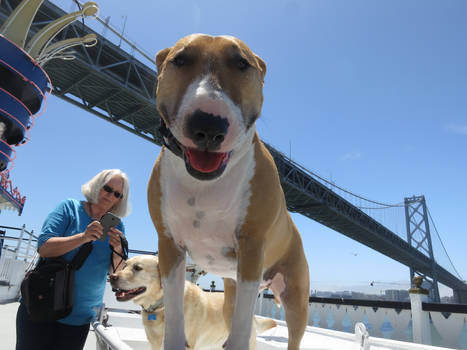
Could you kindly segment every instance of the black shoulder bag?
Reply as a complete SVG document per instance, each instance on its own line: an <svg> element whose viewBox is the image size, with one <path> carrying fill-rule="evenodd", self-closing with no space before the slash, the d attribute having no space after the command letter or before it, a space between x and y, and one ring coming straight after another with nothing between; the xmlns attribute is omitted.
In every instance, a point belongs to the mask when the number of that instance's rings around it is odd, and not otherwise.
<svg viewBox="0 0 467 350"><path fill-rule="evenodd" d="M67 262L63 257L49 258L41 258L34 269L28 272L22 282L21 287L22 302L26 308L30 319L33 321L40 322L54 321L66 317L71 313L73 305L74 281L74 274L82 265L93 249L91 241L82 245L71 262Z"/></svg>

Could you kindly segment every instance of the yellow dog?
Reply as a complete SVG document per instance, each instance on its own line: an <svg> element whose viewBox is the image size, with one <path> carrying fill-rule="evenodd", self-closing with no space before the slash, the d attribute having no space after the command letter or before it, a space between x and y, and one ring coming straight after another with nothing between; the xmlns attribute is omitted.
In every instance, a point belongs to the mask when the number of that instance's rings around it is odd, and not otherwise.
<svg viewBox="0 0 467 350"><path fill-rule="evenodd" d="M124 269L110 276L111 285L116 292L117 300L122 301L132 300L142 307L142 319L146 334L153 350L161 350L164 333L165 315L163 300L163 290L161 286L158 258L154 256L143 255L134 257L128 260ZM203 349L221 349L228 335L228 329L223 317L224 293L217 293L205 292L189 281L185 281L184 292L184 303L185 331L190 349L196 350ZM253 331L250 340L250 348L254 349L256 344L256 334L276 326L275 322L268 318L254 318Z"/></svg>

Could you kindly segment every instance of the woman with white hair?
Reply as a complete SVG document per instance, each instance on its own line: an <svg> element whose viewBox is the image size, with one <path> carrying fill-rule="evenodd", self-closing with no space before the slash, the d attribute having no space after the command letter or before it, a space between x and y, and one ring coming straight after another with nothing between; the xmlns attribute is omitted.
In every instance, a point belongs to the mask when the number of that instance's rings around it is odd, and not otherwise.
<svg viewBox="0 0 467 350"><path fill-rule="evenodd" d="M95 310L101 306L108 272L115 272L122 268L124 252L124 227L122 223L109 230L107 238L103 241L99 240L103 234L103 227L99 221L103 215L109 212L121 218L129 214L129 180L125 173L117 169L111 169L102 171L82 186L82 192L86 200L65 199L49 214L44 223L38 241L38 251L40 256L45 258L63 256L67 261L71 261L82 245L91 241L93 249L79 270L75 272L73 311L69 316L54 322L35 322L29 319L24 305L20 304L17 314L16 326L17 330L17 339L16 350L44 349L51 350L79 350L83 349L89 330L89 324L96 316Z"/></svg>

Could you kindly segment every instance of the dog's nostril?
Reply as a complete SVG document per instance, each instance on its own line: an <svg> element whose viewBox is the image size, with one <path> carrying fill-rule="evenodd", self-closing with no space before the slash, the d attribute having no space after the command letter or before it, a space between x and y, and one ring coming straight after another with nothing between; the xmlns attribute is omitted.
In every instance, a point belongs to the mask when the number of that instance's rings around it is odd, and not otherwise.
<svg viewBox="0 0 467 350"><path fill-rule="evenodd" d="M215 142L220 144L221 143L223 142L225 137L224 136L223 134L219 134L215 136L214 139Z"/></svg>
<svg viewBox="0 0 467 350"><path fill-rule="evenodd" d="M207 136L205 133L201 132L196 132L194 135L195 140L193 141L197 142L201 142L206 140Z"/></svg>

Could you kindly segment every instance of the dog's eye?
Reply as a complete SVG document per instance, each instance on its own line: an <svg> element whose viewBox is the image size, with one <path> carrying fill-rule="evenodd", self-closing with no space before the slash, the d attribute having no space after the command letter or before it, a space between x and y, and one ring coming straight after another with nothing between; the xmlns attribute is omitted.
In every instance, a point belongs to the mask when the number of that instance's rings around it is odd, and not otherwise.
<svg viewBox="0 0 467 350"><path fill-rule="evenodd" d="M179 54L171 61L175 66L180 67L181 67L187 64L187 59L184 55L180 54Z"/></svg>
<svg viewBox="0 0 467 350"><path fill-rule="evenodd" d="M245 71L250 65L248 61L242 57L237 57L236 60L235 64L238 69L242 71Z"/></svg>
<svg viewBox="0 0 467 350"><path fill-rule="evenodd" d="M142 267L138 265L133 265L133 270L136 271L141 271L142 269Z"/></svg>

